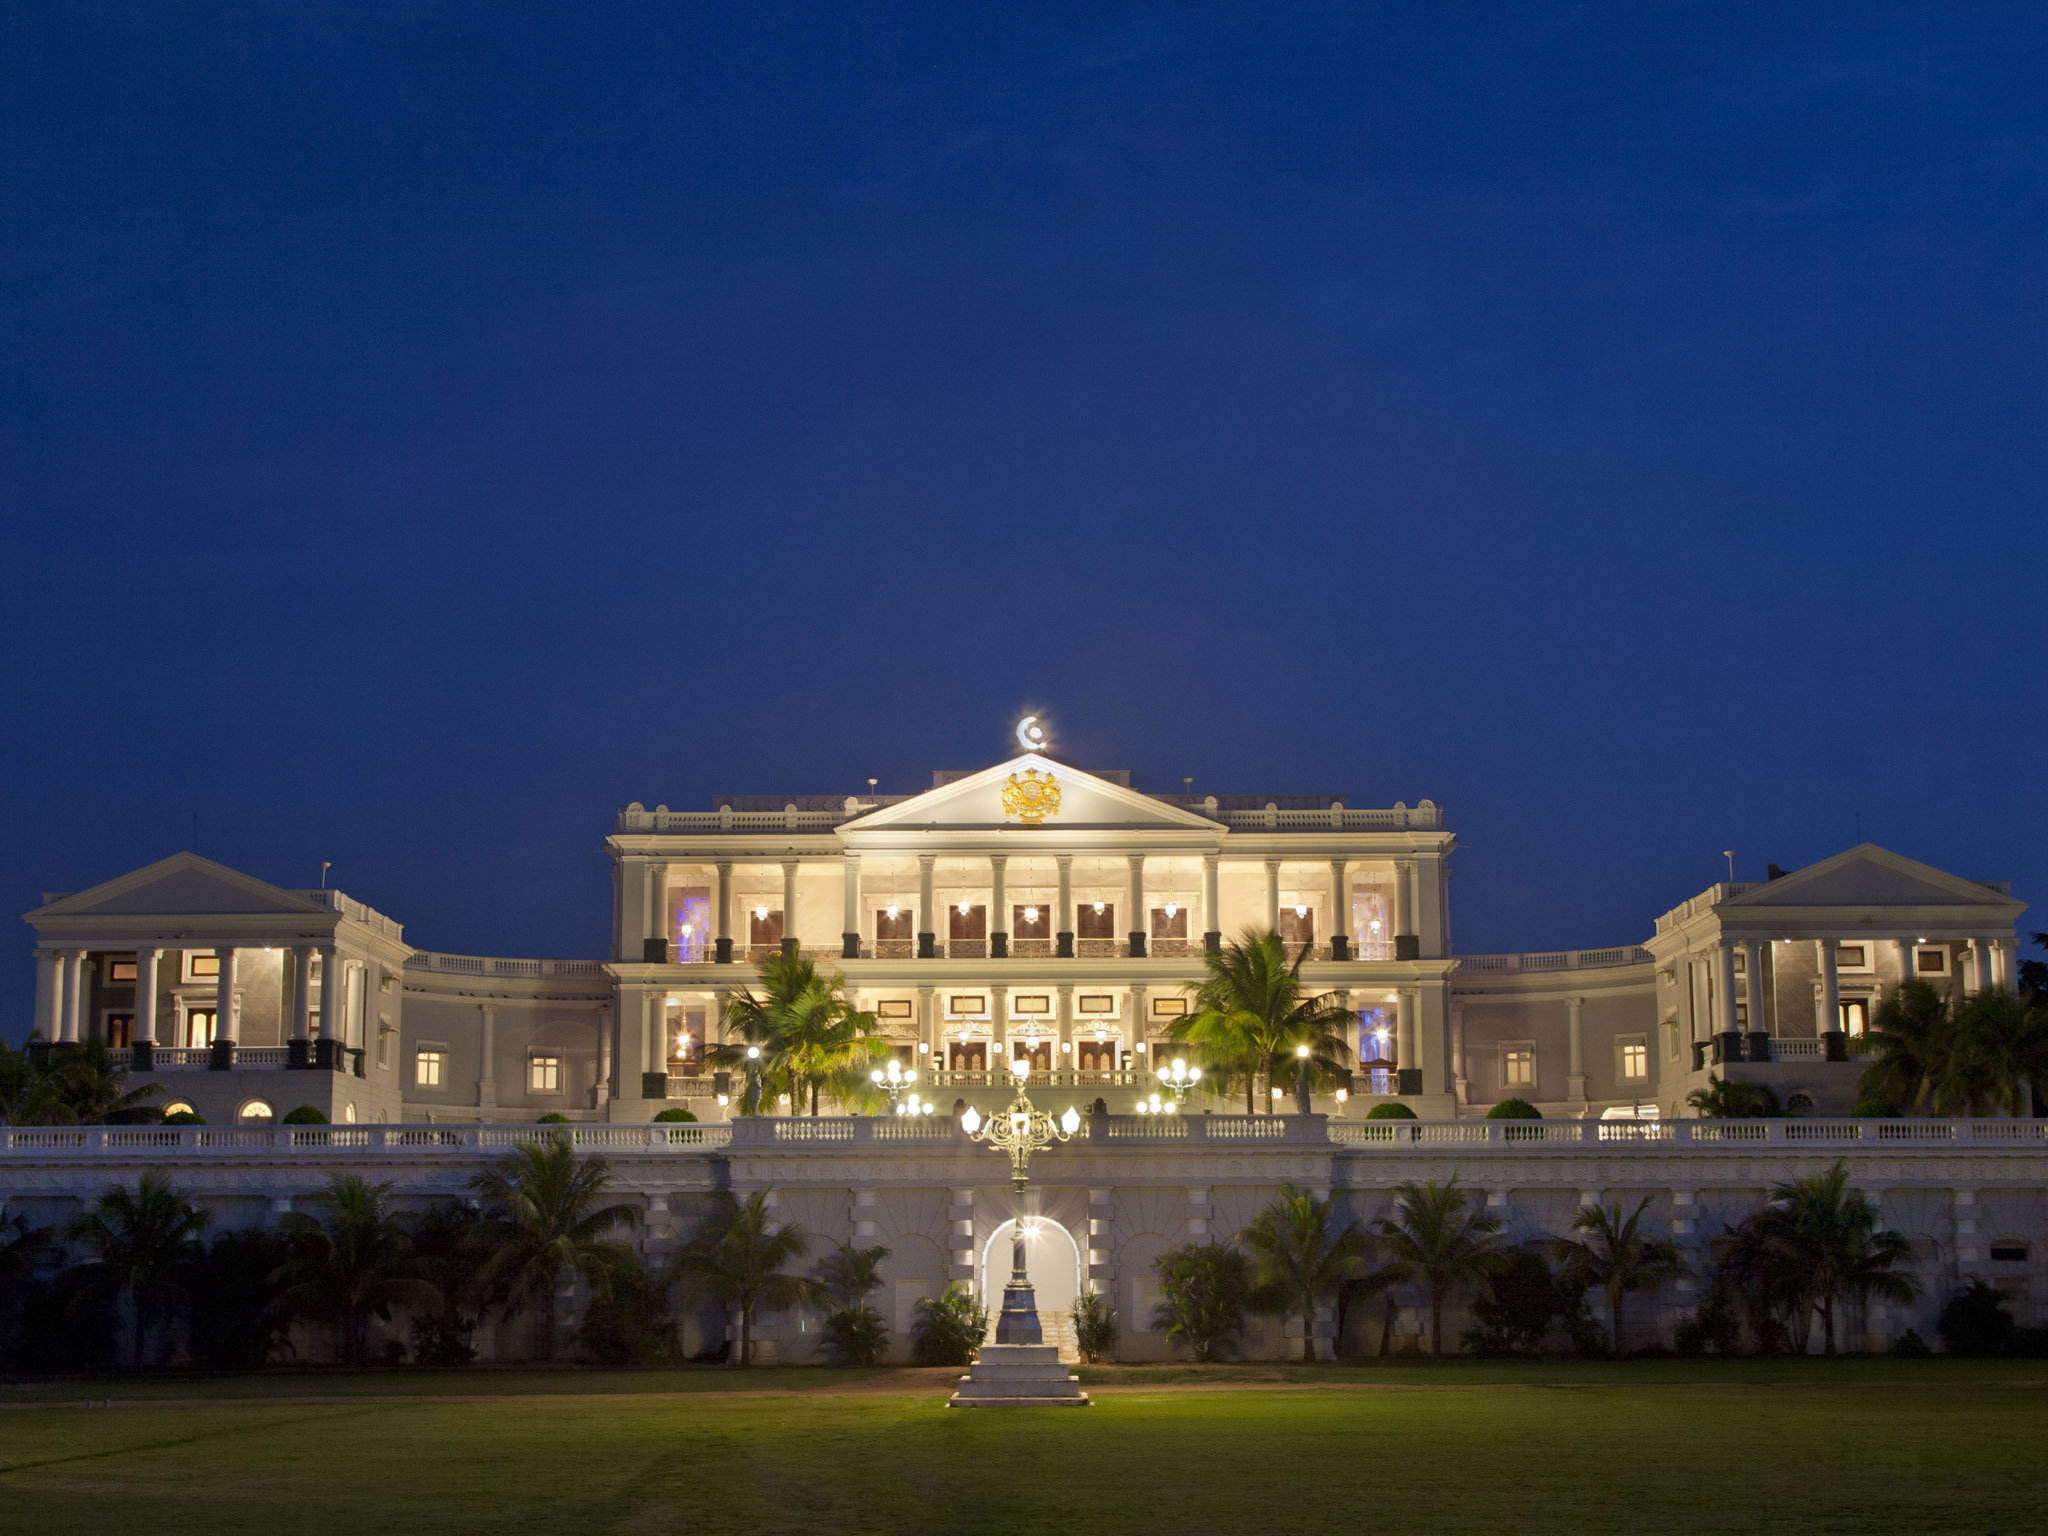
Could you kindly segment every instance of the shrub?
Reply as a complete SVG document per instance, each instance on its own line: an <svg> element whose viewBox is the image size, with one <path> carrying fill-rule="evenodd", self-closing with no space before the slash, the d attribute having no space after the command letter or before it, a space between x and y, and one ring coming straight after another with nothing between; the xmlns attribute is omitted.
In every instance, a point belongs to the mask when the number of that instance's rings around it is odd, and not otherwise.
<svg viewBox="0 0 2048 1536"><path fill-rule="evenodd" d="M2006 1307L2006 1299L1998 1289L1979 1277L1974 1277L1950 1297L1939 1319L1938 1328L1950 1353L1960 1356L2000 1355L2011 1345L2016 1322Z"/></svg>
<svg viewBox="0 0 2048 1536"><path fill-rule="evenodd" d="M663 1363L672 1353L676 1344L668 1308L668 1288L635 1261L612 1270L605 1290L592 1293L577 1335L582 1351L597 1362L608 1365L649 1365Z"/></svg>
<svg viewBox="0 0 2048 1536"><path fill-rule="evenodd" d="M449 1309L418 1314L412 1318L410 1332L414 1362L422 1366L437 1367L453 1367L471 1365L478 1355L471 1338L478 1321L474 1318Z"/></svg>
<svg viewBox="0 0 2048 1536"><path fill-rule="evenodd" d="M190 1292L190 1344L193 1357L211 1371L251 1371L269 1363L276 1355L289 1355L289 1318L269 1310L278 1288L271 1279L287 1256L287 1245L281 1234L261 1229L239 1229L220 1232L208 1248Z"/></svg>
<svg viewBox="0 0 2048 1536"><path fill-rule="evenodd" d="M835 1310L825 1318L821 1334L823 1347L832 1353L837 1364L844 1366L872 1366L878 1363L888 1348L889 1331L880 1315L863 1302Z"/></svg>
<svg viewBox="0 0 2048 1536"><path fill-rule="evenodd" d="M955 1282L938 1299L922 1298L917 1302L914 1315L912 1357L915 1364L959 1366L969 1365L988 1332L988 1311Z"/></svg>
<svg viewBox="0 0 2048 1536"><path fill-rule="evenodd" d="M324 1125L329 1123L328 1116L314 1105L301 1105L291 1110L282 1117L280 1123L286 1125Z"/></svg>
<svg viewBox="0 0 2048 1536"><path fill-rule="evenodd" d="M1508 1251L1489 1275L1471 1310L1476 1324L1461 1337L1461 1348L1478 1356L1523 1355L1538 1353L1551 1323L1571 1297L1562 1290L1543 1256L1526 1250Z"/></svg>
<svg viewBox="0 0 2048 1536"><path fill-rule="evenodd" d="M1853 1118L1903 1118L1903 1111L1894 1105L1872 1100L1865 1100L1858 1103L1851 1112Z"/></svg>
<svg viewBox="0 0 2048 1536"><path fill-rule="evenodd" d="M1412 1109L1405 1104L1394 1102L1383 1102L1373 1107L1365 1117L1369 1120L1403 1120L1412 1121L1418 1118Z"/></svg>
<svg viewBox="0 0 2048 1536"><path fill-rule="evenodd" d="M1737 1353L1741 1335L1741 1320L1727 1287L1715 1286L1709 1290L1706 1300L1694 1315L1680 1320L1674 1330L1674 1344L1678 1355L1692 1357L1711 1354L1730 1355Z"/></svg>
<svg viewBox="0 0 2048 1536"><path fill-rule="evenodd" d="M537 1123L544 1124L567 1124L571 1123L567 1115L557 1112L551 1112L540 1117Z"/></svg>
<svg viewBox="0 0 2048 1536"><path fill-rule="evenodd" d="M1245 1254L1225 1243L1187 1244L1160 1255L1153 1267L1163 1283L1164 1299L1157 1310L1156 1323L1174 1340L1188 1346L1197 1362L1213 1361L1232 1347L1242 1331L1245 1313L1252 1294L1252 1269Z"/></svg>
<svg viewBox="0 0 2048 1536"><path fill-rule="evenodd" d="M671 1107L658 1112L653 1118L655 1123L694 1123L698 1119L689 1109L680 1107Z"/></svg>
<svg viewBox="0 0 2048 1536"><path fill-rule="evenodd" d="M1495 1104L1488 1110L1486 1118L1493 1120L1510 1120L1533 1121L1542 1119L1540 1112L1529 1102L1518 1097L1510 1097Z"/></svg>
<svg viewBox="0 0 2048 1536"><path fill-rule="evenodd" d="M165 1115L162 1124L171 1126L184 1125L203 1125L207 1123L201 1115L189 1110L184 1110Z"/></svg>
<svg viewBox="0 0 2048 1536"><path fill-rule="evenodd" d="M1073 1314L1078 1349L1089 1364L1096 1363L1114 1350L1117 1334L1117 1314L1101 1292L1089 1291L1077 1297Z"/></svg>
<svg viewBox="0 0 2048 1536"><path fill-rule="evenodd" d="M1932 1355L1932 1349L1916 1329L1908 1329L1906 1333L1892 1343L1888 1352L1891 1356L1899 1358L1926 1358Z"/></svg>

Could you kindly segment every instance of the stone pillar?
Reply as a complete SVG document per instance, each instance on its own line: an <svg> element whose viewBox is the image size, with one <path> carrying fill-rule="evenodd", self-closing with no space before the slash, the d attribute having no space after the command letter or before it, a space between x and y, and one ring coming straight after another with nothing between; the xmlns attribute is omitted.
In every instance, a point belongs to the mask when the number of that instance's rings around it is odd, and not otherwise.
<svg viewBox="0 0 2048 1536"><path fill-rule="evenodd" d="M650 1026L646 1036L644 1069L650 1083L658 1081L659 1093L648 1096L666 1099L669 1024L667 994L658 991L649 996Z"/></svg>
<svg viewBox="0 0 2048 1536"><path fill-rule="evenodd" d="M991 1050L990 1056L991 1082L997 1085L1005 1084L1008 1068L1007 1045L1007 1013L1008 987L1002 983L990 986Z"/></svg>
<svg viewBox="0 0 2048 1536"><path fill-rule="evenodd" d="M142 946L137 953L137 978L135 992L135 1023L131 1038L134 1054L133 1063L136 1070L150 1070L152 1066L162 950Z"/></svg>
<svg viewBox="0 0 2048 1536"><path fill-rule="evenodd" d="M648 887L646 900L642 958L645 963L667 963L669 959L667 902L668 866L662 863L649 863L648 868Z"/></svg>
<svg viewBox="0 0 2048 1536"><path fill-rule="evenodd" d="M1221 952L1219 878L1220 854L1210 853L1203 856L1204 876L1204 912L1205 922L1204 945L1206 953L1217 954Z"/></svg>
<svg viewBox="0 0 2048 1536"><path fill-rule="evenodd" d="M320 948L322 966L319 1044L314 1057L319 1064L338 1070L345 1068L344 1052L345 1038L344 1022L343 968L337 947L331 945Z"/></svg>
<svg viewBox="0 0 2048 1536"><path fill-rule="evenodd" d="M478 1005L479 1021L479 1075L476 1081L476 1103L481 1108L492 1108L496 1107L494 1068L495 1058L495 1005L487 1002Z"/></svg>
<svg viewBox="0 0 2048 1536"><path fill-rule="evenodd" d="M1413 887L1416 866L1414 860L1396 860L1395 872L1395 959L1412 960L1420 958L1420 940L1415 926Z"/></svg>
<svg viewBox="0 0 2048 1536"><path fill-rule="evenodd" d="M612 1044L612 1021L610 1008L601 1004L595 1011L596 1031L596 1082L594 1086L594 1107L601 1109L607 1105L612 1095L612 1075L615 1065Z"/></svg>
<svg viewBox="0 0 2048 1536"><path fill-rule="evenodd" d="M1841 1027L1837 962L1837 941L1830 937L1817 941L1819 949L1821 994L1819 1001L1818 1033L1823 1045L1824 1058L1830 1060L1847 1060L1846 1043Z"/></svg>
<svg viewBox="0 0 2048 1536"><path fill-rule="evenodd" d="M1149 1050L1144 1058L1138 1057L1137 1044L1146 1039L1146 1027L1145 1014L1147 990L1143 985L1134 985L1129 989L1131 1004L1131 1031L1126 1043L1126 1061L1133 1063L1145 1073L1149 1075L1152 1065L1149 1059Z"/></svg>
<svg viewBox="0 0 2048 1536"><path fill-rule="evenodd" d="M1074 954L1074 929L1075 925L1071 875L1072 855L1056 855L1058 878L1058 908L1056 922L1056 957L1071 958Z"/></svg>
<svg viewBox="0 0 2048 1536"><path fill-rule="evenodd" d="M1072 1010L1073 984L1060 982L1057 986L1057 1019L1059 1044L1054 1063L1055 1069L1070 1069L1073 1065L1071 1056L1072 1032Z"/></svg>
<svg viewBox="0 0 2048 1536"><path fill-rule="evenodd" d="M731 861L715 862L716 884L716 906L714 963L728 964L733 962L732 915L732 875L733 865Z"/></svg>
<svg viewBox="0 0 2048 1536"><path fill-rule="evenodd" d="M1350 958L1350 917L1346 889L1347 860L1334 857L1331 861L1332 893L1329 920L1331 955L1332 960L1346 960Z"/></svg>
<svg viewBox="0 0 2048 1536"><path fill-rule="evenodd" d="M40 948L36 950L37 971L34 1031L44 1043L53 1043L59 1038L62 1026L64 982L60 951Z"/></svg>
<svg viewBox="0 0 2048 1536"><path fill-rule="evenodd" d="M796 916L798 860L780 861L783 876L781 953L786 956L796 955L800 950Z"/></svg>
<svg viewBox="0 0 2048 1536"><path fill-rule="evenodd" d="M1955 1254L1959 1282L1983 1274L1984 1259L1978 1225L1979 1209L1976 1189L1959 1188L1952 1191Z"/></svg>
<svg viewBox="0 0 2048 1536"><path fill-rule="evenodd" d="M1007 855L994 854L990 856L992 890L988 952L991 959L1008 958L1009 918L1006 890L1006 873Z"/></svg>
<svg viewBox="0 0 2048 1536"><path fill-rule="evenodd" d="M1148 917L1145 909L1144 854L1135 853L1128 856L1129 870L1129 900L1130 904L1129 957L1140 958L1146 955Z"/></svg>
<svg viewBox="0 0 2048 1536"><path fill-rule="evenodd" d="M933 986L920 986L918 990L918 1025L922 1043L928 1048L930 1068L936 1069L942 1066L940 1038L936 1027Z"/></svg>
<svg viewBox="0 0 2048 1536"><path fill-rule="evenodd" d="M1899 978L1901 984L1914 978L1916 969L1915 964L1915 942L1911 939L1901 938L1894 941L1897 955Z"/></svg>
<svg viewBox="0 0 2048 1536"><path fill-rule="evenodd" d="M1713 976L1715 1026L1719 1039L1721 1057L1724 1062L1739 1060L1741 1056L1741 1038L1737 1028L1733 945L1724 938L1716 945Z"/></svg>
<svg viewBox="0 0 2048 1536"><path fill-rule="evenodd" d="M217 945L218 967L215 1032L209 1064L211 1070L229 1070L233 1065L238 1029L235 1014L235 994L238 965L237 950Z"/></svg>
<svg viewBox="0 0 2048 1536"><path fill-rule="evenodd" d="M917 956L921 959L934 958L936 953L936 920L934 882L935 855L918 855L920 876L919 923Z"/></svg>
<svg viewBox="0 0 2048 1536"><path fill-rule="evenodd" d="M81 1038L80 1020L82 1011L84 950L79 949L62 950L62 1005L57 1040L66 1043L78 1043Z"/></svg>
<svg viewBox="0 0 2048 1536"><path fill-rule="evenodd" d="M289 1068L306 1069L312 1065L311 1031L312 999L312 968L314 949L310 946L296 946L290 951L293 965L293 1007L287 1064Z"/></svg>
<svg viewBox="0 0 2048 1536"><path fill-rule="evenodd" d="M1771 1060L1769 1019L1763 987L1763 962L1767 946L1747 939L1744 943L1746 1000L1748 1013L1748 1027L1745 1054L1750 1061L1765 1062Z"/></svg>
<svg viewBox="0 0 2048 1536"><path fill-rule="evenodd" d="M1421 1094L1424 1088L1418 1026L1419 996L1413 989L1402 989L1398 994L1396 1005L1397 1055L1397 1093L1404 1095Z"/></svg>
<svg viewBox="0 0 2048 1536"><path fill-rule="evenodd" d="M1996 940L1977 936L1970 941L1973 966L1972 991L1983 991L1997 984L1997 976L1995 953Z"/></svg>
<svg viewBox="0 0 2048 1536"><path fill-rule="evenodd" d="M1453 998L1450 1003L1452 1034L1454 1089L1456 1102L1461 1105L1469 1102L1469 1084L1466 1057L1465 1012L1463 1000Z"/></svg>
<svg viewBox="0 0 2048 1536"><path fill-rule="evenodd" d="M1266 877L1266 930L1277 935L1280 904L1279 874L1282 860L1269 858L1265 861Z"/></svg>
<svg viewBox="0 0 2048 1536"><path fill-rule="evenodd" d="M1580 996L1568 996L1565 1000L1568 1012L1568 1031L1569 1053L1567 1087L1567 1098L1583 1109L1587 1101L1587 1078L1584 1061L1583 1022L1584 997Z"/></svg>
<svg viewBox="0 0 2048 1536"><path fill-rule="evenodd" d="M859 895L860 858L858 854L849 853L843 856L844 889L843 910L842 959L855 959L859 957L860 937L862 925Z"/></svg>

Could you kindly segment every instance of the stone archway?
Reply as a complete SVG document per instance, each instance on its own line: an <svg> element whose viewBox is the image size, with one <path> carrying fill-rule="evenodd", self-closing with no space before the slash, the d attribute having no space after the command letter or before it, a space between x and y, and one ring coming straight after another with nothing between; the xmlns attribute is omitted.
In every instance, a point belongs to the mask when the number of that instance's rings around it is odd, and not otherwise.
<svg viewBox="0 0 2048 1536"><path fill-rule="evenodd" d="M1047 1216L1028 1218L1033 1229L1026 1242L1026 1268L1032 1284L1046 1342L1059 1344L1062 1361L1078 1361L1072 1325L1072 1309L1084 1283L1081 1250L1066 1226ZM1015 1218L998 1225L983 1244L979 1258L976 1292L990 1311L990 1338L1001 1303L1001 1294L1011 1269Z"/></svg>

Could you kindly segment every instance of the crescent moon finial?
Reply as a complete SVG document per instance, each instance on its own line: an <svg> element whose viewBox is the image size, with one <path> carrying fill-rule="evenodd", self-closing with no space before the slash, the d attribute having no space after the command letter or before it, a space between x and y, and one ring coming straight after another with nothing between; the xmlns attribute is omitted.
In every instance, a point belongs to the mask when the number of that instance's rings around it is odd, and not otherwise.
<svg viewBox="0 0 2048 1536"><path fill-rule="evenodd" d="M1020 720L1016 728L1016 737L1020 745L1028 751L1041 751L1046 745L1046 734L1036 715L1027 715Z"/></svg>

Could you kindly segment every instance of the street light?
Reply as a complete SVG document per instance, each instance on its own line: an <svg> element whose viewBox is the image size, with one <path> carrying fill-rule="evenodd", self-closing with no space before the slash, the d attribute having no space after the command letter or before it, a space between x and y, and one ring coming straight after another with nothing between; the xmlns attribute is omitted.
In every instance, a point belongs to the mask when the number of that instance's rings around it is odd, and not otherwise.
<svg viewBox="0 0 2048 1536"><path fill-rule="evenodd" d="M1080 1113L1070 1105L1058 1122L1030 1102L1026 1089L1031 1065L1027 1058L1013 1058L1010 1066L1016 1081L1015 1096L1006 1110L984 1121L971 1105L960 1121L966 1134L1008 1154L1012 1165L1012 1182L1018 1216L1013 1246L1013 1268L1005 1288L996 1333L996 1343L1008 1345L1040 1345L1043 1335L1026 1266L1026 1195L1030 1155L1057 1141L1068 1140L1080 1130Z"/></svg>
<svg viewBox="0 0 2048 1536"><path fill-rule="evenodd" d="M1189 1067L1184 1058L1176 1057L1169 1063L1161 1063L1155 1071L1162 1087L1170 1096L1172 1106L1176 1107L1184 1101L1186 1095L1200 1080L1202 1074L1199 1066ZM1160 1096L1154 1095L1155 1100Z"/></svg>
<svg viewBox="0 0 2048 1536"><path fill-rule="evenodd" d="M760 1063L761 1051L757 1045L748 1045L746 1052L748 1083L747 1106L746 1113L759 1114L762 1088Z"/></svg>
<svg viewBox="0 0 2048 1536"><path fill-rule="evenodd" d="M897 1113L903 1112L898 1103L900 1094L918 1080L914 1069L905 1070L898 1059L893 1057L887 1062L886 1071L880 1068L873 1070L870 1075L873 1083L887 1092L892 1105L898 1105Z"/></svg>
<svg viewBox="0 0 2048 1536"><path fill-rule="evenodd" d="M1311 1099L1310 1095L1311 1051L1307 1043L1298 1044L1295 1051L1298 1062L1296 1092L1298 1112L1304 1116L1310 1113Z"/></svg>

